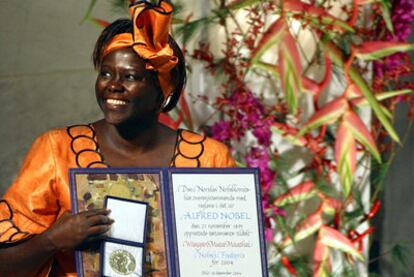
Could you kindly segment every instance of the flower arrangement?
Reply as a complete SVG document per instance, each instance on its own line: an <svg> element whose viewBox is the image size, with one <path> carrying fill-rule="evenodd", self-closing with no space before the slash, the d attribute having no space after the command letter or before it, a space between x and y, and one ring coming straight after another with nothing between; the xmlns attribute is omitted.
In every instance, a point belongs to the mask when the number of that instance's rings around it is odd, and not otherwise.
<svg viewBox="0 0 414 277"><path fill-rule="evenodd" d="M194 129L202 129L210 135L230 146L240 165L260 168L267 239L269 243L269 263L271 272L276 276L287 274L294 276L328 276L358 273L357 262L366 259L363 250L366 243L365 238L375 230L368 223L379 210L378 190L374 190L371 199L364 199L362 195L374 165L388 165L400 139L391 125L397 102L405 101L411 107L409 117L414 113L413 84L405 79L413 73L409 56L404 52L414 49L412 44L407 43L414 17L414 0L358 0L348 1L330 0L326 1L276 0L213 0L208 15L195 19L178 11L174 31L181 39L190 63L202 62L206 72L219 82L217 95L201 96L188 92L175 116L163 115L162 120L173 128L183 123ZM195 114L191 114L187 103L188 99L196 99L213 108L210 120L205 126L193 126ZM196 35L202 28L222 34L223 39L217 52L214 42ZM371 179L373 188L384 179L374 175ZM311 246L311 256L303 250L303 243ZM361 114L373 114L373 121L366 121ZM113 4L124 7L129 1L119 0ZM197 47L187 47L192 39ZM96 1L92 1L87 18ZM103 20L91 19L102 25ZM173 2L179 8L185 4Z"/></svg>

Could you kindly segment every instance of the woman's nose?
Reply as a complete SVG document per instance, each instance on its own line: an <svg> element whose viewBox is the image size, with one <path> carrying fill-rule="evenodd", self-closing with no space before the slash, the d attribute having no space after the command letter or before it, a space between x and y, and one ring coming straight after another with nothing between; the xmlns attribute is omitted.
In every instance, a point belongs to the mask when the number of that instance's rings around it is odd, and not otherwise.
<svg viewBox="0 0 414 277"><path fill-rule="evenodd" d="M124 91L124 87L123 86L118 79L114 79L114 81L113 79L109 85L109 91L112 92L122 92Z"/></svg>

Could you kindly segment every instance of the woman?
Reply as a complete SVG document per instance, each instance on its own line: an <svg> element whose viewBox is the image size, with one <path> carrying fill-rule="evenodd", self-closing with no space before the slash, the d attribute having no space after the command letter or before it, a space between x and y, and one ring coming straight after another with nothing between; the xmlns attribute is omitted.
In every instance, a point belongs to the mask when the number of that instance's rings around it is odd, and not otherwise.
<svg viewBox="0 0 414 277"><path fill-rule="evenodd" d="M72 250L99 239L110 227L113 221L109 218L109 211L102 209L89 210L75 215L70 214L70 202L68 169L76 167L157 167L166 166L189 167L233 167L234 162L225 146L217 141L183 130L173 130L157 122L160 112L168 111L176 105L185 82L185 66L183 54L175 42L168 34L173 6L161 0L159 7L140 1L130 8L132 20L117 20L103 31L96 44L93 57L94 64L99 73L96 82L96 98L105 118L88 125L81 125L49 131L37 138L26 157L18 177L6 193L0 203L0 276L71 276L76 274ZM165 262L151 265L153 276L165 276Z"/></svg>

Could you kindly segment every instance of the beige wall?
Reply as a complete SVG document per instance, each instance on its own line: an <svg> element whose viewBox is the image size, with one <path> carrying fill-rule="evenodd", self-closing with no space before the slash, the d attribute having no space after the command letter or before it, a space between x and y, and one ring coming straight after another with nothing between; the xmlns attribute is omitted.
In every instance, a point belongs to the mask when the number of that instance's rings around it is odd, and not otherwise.
<svg viewBox="0 0 414 277"><path fill-rule="evenodd" d="M45 130L56 127L61 127L71 124L90 122L98 118L100 114L94 99L94 82L95 74L91 64L91 53L96 39L101 29L95 25L87 22L81 25L80 22L90 1L68 0L63 1L47 0L28 1L0 0L0 103L2 103L0 110L1 125L0 132L0 197L15 177L20 164L28 148L36 136ZM110 1L102 1L93 15L111 20L107 14L111 9L104 4Z"/></svg>
<svg viewBox="0 0 414 277"><path fill-rule="evenodd" d="M89 4L90 0L67 0L63 1L49 0L24 1L8 0L0 0L0 102L2 106L0 110L1 125L0 132L0 198L16 175L26 152L37 135L51 128L62 127L73 124L92 122L100 117L99 109L95 103L94 92L95 73L91 61L91 55L95 41L102 29L94 24L87 22L80 24ZM110 1L98 1L92 16L110 21L128 15L121 12L116 13L110 5ZM209 0L186 3L188 7L197 17L204 2ZM187 86L198 93L199 81L190 79Z"/></svg>

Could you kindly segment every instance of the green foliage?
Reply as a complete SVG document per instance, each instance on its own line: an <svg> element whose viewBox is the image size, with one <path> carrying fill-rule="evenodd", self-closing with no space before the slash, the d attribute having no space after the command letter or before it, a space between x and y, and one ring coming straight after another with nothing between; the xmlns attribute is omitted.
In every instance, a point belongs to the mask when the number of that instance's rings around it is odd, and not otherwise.
<svg viewBox="0 0 414 277"><path fill-rule="evenodd" d="M380 6L383 18L385 22L385 24L387 28L390 32L394 33L394 29L391 18L391 12L392 4L390 0L380 0L378 1L382 4Z"/></svg>
<svg viewBox="0 0 414 277"><path fill-rule="evenodd" d="M197 36L198 34L201 30L205 30L207 29L209 24L213 22L211 18L201 18L196 20L188 22L177 27L176 28L175 32L176 32L177 37L181 38L181 40L183 44L187 44L190 40Z"/></svg>
<svg viewBox="0 0 414 277"><path fill-rule="evenodd" d="M339 239L328 246L343 259L343 264L332 268L331 276L359 276L355 264L345 257L345 253L360 254L348 236L349 232L356 229L366 220L367 204L362 200L361 185L354 177L355 173L351 167L347 173L350 178L348 183L352 190L349 197L339 185L337 179L343 180L335 156L338 124L344 120L344 114L357 111L359 107L355 106L345 91L340 96L345 104L331 109L325 115L334 115L330 120L325 120L308 133L299 131L306 124L300 116L312 116L301 110L302 88L308 80L306 92L310 91L309 99L313 99L311 111L320 111L323 105L339 95L332 95L329 86L324 87L308 73L314 67L326 69L326 75L331 78L335 75L343 86L354 85L360 90L367 105L388 133L390 139L400 142L392 124L391 112L387 111L384 102L380 104L371 83L365 79L364 68L349 58L362 41L375 39L365 34L367 27L374 30L375 26L359 26L359 20L351 27L348 22L353 5L349 4L340 17L334 17L327 6L336 5L340 1L293 1L224 0L214 1L215 7L208 12L206 17L196 18L183 12L186 2L180 1L175 2L174 35L186 46L191 42L205 42L212 30L225 33L224 42L218 54L214 53L211 61L207 62L214 78L220 85L220 97L224 98L235 93L234 87L240 86L244 89L254 91L255 95L269 111L265 115L272 118L274 127L282 125L287 128L273 128L273 134L282 137L284 143L292 147L280 152L274 140L266 153L270 155L268 168L276 174L274 184L270 190L265 192L269 199L269 206L266 210L267 219L272 221L279 236L270 244L275 250L278 263L270 265L270 271L276 276L287 274L287 270L280 262L281 255L288 256L299 276L312 276L312 259L299 252L302 237L298 237L301 225L312 214L318 215L316 224L304 229L313 231L306 241L316 240L316 232L322 237L322 230L331 229L336 235L329 238L341 238L344 243L335 245ZM299 181L310 180L317 186L312 196L284 206L287 216L273 215L274 199L290 189L292 180ZM382 163L372 159L370 181L375 189L372 199L376 200L389 167L389 163ZM369 152L367 143L358 143L358 152L363 154L349 158L350 150L343 150L338 160L348 157L350 162L356 159L359 167L365 166ZM408 251L399 244L390 251L392 261L404 268L408 265ZM311 31L315 44L315 57L304 59L307 46L299 41L301 31ZM270 104L265 102L248 80L260 77L260 81L269 83L267 92L274 101ZM392 4L390 0L378 0L384 22L389 31L393 30L391 19ZM127 13L128 0L110 0L115 13ZM271 27L277 19L283 19L287 26L283 29L284 37L278 37ZM241 162L238 166L245 166L244 159L248 149L258 145L253 144L237 150L235 155ZM83 20L88 19L97 3L97 0L91 0ZM279 242L294 237L299 238L286 248ZM283 59L289 67L285 72L280 65ZM255 126L243 126L250 135ZM221 109L221 119L227 117L229 113ZM286 46L286 36L292 37L292 43ZM384 52L372 57L377 58L392 52ZM291 50L297 48L299 55L293 55ZM187 56L192 57L191 49L187 47ZM298 161L303 162L303 167L295 167ZM248 36L250 29L255 29L254 35ZM321 230L311 229L315 226L323 226ZM382 160L387 161L389 157L382 155ZM332 67L327 67L328 61L332 61ZM215 103L217 99L210 99L209 103ZM286 80L293 80L285 87ZM367 137L362 135L358 142ZM291 4L290 11L286 3ZM300 57L292 61L293 56ZM191 58L186 60L191 65ZM326 61L321 66L320 60Z"/></svg>
<svg viewBox="0 0 414 277"><path fill-rule="evenodd" d="M87 10L81 22L82 23L84 23L90 16L96 4L97 0L91 0Z"/></svg>
<svg viewBox="0 0 414 277"><path fill-rule="evenodd" d="M408 269L409 261L409 257L412 256L408 248L400 244L396 244L391 250L391 256L393 263L397 265L397 267L400 267L403 271L407 271L409 268Z"/></svg>
<svg viewBox="0 0 414 277"><path fill-rule="evenodd" d="M128 14L128 9L130 2L129 0L111 0L111 5L113 13L120 14L124 16L127 16Z"/></svg>
<svg viewBox="0 0 414 277"><path fill-rule="evenodd" d="M361 276L358 271L354 266L352 266L345 264L340 270L339 268L337 272L333 271L332 273L332 277L357 277Z"/></svg>
<svg viewBox="0 0 414 277"><path fill-rule="evenodd" d="M297 276L309 277L313 276L312 271L309 267L309 261L308 257L304 256L294 256L289 259L292 265L297 273Z"/></svg>
<svg viewBox="0 0 414 277"><path fill-rule="evenodd" d="M372 160L371 165L370 181L372 188L372 193L373 197L372 198L373 200L377 197L378 193L382 192L385 178L389 170L389 166L390 166L388 162L380 164L376 160Z"/></svg>

